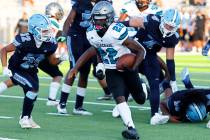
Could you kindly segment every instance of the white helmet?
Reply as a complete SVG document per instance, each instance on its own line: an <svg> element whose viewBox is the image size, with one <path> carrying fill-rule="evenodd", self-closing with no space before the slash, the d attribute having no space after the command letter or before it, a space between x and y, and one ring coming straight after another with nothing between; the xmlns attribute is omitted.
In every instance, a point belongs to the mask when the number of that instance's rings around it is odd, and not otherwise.
<svg viewBox="0 0 210 140"><path fill-rule="evenodd" d="M49 18L44 15L40 14L36 14L32 15L29 19L28 24L28 28L29 32L33 34L39 42L40 41L50 41L52 37L51 27L51 23L49 19Z"/></svg>
<svg viewBox="0 0 210 140"><path fill-rule="evenodd" d="M161 22L159 27L161 32L163 35L163 37L169 37L173 35L174 33L175 35L175 33L179 27L181 21L181 17L179 12L175 9L169 9L164 11L162 16L161 17Z"/></svg>
<svg viewBox="0 0 210 140"><path fill-rule="evenodd" d="M54 17L58 20L62 20L63 16L64 16L64 12L63 9L60 4L55 2L52 2L48 4L45 9L45 14L50 17Z"/></svg>

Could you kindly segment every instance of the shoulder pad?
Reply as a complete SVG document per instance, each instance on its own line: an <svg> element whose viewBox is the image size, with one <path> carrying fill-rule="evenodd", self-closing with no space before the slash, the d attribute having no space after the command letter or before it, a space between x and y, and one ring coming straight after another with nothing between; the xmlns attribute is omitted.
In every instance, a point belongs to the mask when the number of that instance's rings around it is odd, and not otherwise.
<svg viewBox="0 0 210 140"><path fill-rule="evenodd" d="M13 43L13 45L17 47L18 46L20 46L22 42L21 39L20 35L16 35L12 43Z"/></svg>
<svg viewBox="0 0 210 140"><path fill-rule="evenodd" d="M87 29L87 32L92 31L94 28L95 27L91 24Z"/></svg>

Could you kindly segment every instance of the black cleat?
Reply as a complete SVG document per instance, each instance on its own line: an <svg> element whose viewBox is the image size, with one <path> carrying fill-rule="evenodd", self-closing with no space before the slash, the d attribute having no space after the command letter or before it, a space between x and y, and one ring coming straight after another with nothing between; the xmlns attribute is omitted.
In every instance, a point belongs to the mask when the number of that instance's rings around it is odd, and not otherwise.
<svg viewBox="0 0 210 140"><path fill-rule="evenodd" d="M128 140L139 140L140 138L135 128L130 127L129 126L126 130L122 131L122 134L123 138L127 139Z"/></svg>

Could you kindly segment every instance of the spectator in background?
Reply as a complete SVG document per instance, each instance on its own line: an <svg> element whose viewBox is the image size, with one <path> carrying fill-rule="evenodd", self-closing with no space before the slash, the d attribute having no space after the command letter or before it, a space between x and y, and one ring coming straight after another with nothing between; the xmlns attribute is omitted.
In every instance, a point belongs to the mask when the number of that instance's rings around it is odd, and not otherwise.
<svg viewBox="0 0 210 140"><path fill-rule="evenodd" d="M204 44L205 27L205 23L206 19L205 15L201 13L200 9L199 11L196 12L195 24L195 28L193 36L193 44L196 48L196 51L199 52L202 48Z"/></svg>
<svg viewBox="0 0 210 140"><path fill-rule="evenodd" d="M25 7L27 3L28 3L33 6L34 4L34 0L22 0L22 6Z"/></svg>
<svg viewBox="0 0 210 140"><path fill-rule="evenodd" d="M23 12L22 18L20 18L15 28L14 34L16 35L22 33L29 31L28 30L28 16L26 12Z"/></svg>

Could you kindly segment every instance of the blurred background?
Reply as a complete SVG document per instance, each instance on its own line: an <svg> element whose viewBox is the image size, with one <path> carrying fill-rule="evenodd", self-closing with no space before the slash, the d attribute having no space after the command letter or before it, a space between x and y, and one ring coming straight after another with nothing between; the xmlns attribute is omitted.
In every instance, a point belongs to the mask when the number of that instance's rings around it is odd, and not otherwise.
<svg viewBox="0 0 210 140"><path fill-rule="evenodd" d="M182 23L179 30L180 38L180 42L177 48L176 46L177 51L186 52L200 52L203 46L210 35L210 0L151 0L156 4L163 9L172 7L177 8L181 12L182 18ZM13 40L15 34L21 32L25 32L27 29L27 21L28 17L35 13L43 13L46 5L51 2L59 2L64 9L65 13L65 17L63 18L63 22L65 21L66 17L71 9L72 1L70 0L0 0L0 10L1 8L0 17L0 47L4 46ZM122 6L121 1L123 0L113 0L113 4L116 5L116 13L117 15Z"/></svg>

